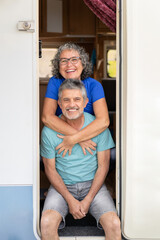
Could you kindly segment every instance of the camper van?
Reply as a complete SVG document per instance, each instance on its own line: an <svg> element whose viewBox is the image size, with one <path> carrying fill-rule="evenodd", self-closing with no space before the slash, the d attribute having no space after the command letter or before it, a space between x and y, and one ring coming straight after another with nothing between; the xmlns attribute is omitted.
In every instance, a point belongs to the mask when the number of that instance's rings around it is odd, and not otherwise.
<svg viewBox="0 0 160 240"><path fill-rule="evenodd" d="M43 126L41 119L43 104L47 85L52 73L51 60L60 45L66 42L74 42L84 47L89 54L93 64L93 77L101 83L104 89L110 117L110 130L117 147L111 152L110 169L105 182L113 198L121 221L122 239L127 240L160 240L160 225L159 221L160 211L160 119L160 69L159 65L160 47L160 21L159 14L160 0L136 0L98 1L111 3L116 5L115 11L116 15L116 31L107 23L102 21L102 13L98 16L97 12L90 8L87 0L19 0L15 1L9 0L0 0L0 24L1 28L0 53L1 84L0 89L0 110L1 114L0 127L0 240L41 240L40 220L46 193L49 186L49 182L45 174L44 167L40 154L40 139ZM69 214L66 219L66 228L59 231L60 240L105 240L104 231L98 229L93 218L89 215L79 221L73 219Z"/></svg>

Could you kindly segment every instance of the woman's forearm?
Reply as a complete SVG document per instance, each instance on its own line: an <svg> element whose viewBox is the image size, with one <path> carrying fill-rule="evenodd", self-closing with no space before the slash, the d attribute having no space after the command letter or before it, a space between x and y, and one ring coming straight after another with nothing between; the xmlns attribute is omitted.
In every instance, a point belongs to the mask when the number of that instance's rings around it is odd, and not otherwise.
<svg viewBox="0 0 160 240"><path fill-rule="evenodd" d="M105 98L102 98L93 103L93 107L96 119L87 126L80 131L76 133L72 136L74 144L75 143L76 143L84 141L92 138L96 136L102 132L109 126L110 122L109 117L108 110Z"/></svg>
<svg viewBox="0 0 160 240"><path fill-rule="evenodd" d="M72 135L78 132L77 131L77 130L72 127L67 123L63 120L55 115L48 115L50 116L43 117L42 120L45 126L49 127L50 128L59 133L66 135Z"/></svg>
<svg viewBox="0 0 160 240"><path fill-rule="evenodd" d="M42 116L42 120L44 124L45 125L53 130L65 135L66 136L70 136L70 139L67 139L68 143L73 145L90 139L96 136L105 130L109 125L109 119L107 106L104 98L96 101L93 105L94 110L96 118L96 119L87 126L81 130L79 131L70 126L69 124L55 115L55 112L57 108L57 104L56 100L46 98L44 104L44 108Z"/></svg>
<svg viewBox="0 0 160 240"><path fill-rule="evenodd" d="M49 127L50 128L59 133L66 135L71 135L76 133L78 131L72 127L63 120L59 118L56 114L57 107L58 105L56 100L48 98L45 98L44 101L44 103L42 115L42 119L41 119L45 126Z"/></svg>
<svg viewBox="0 0 160 240"><path fill-rule="evenodd" d="M105 119L99 118L101 119L96 119L80 131L77 130L72 127L67 123L66 122L55 115L48 117L44 123L46 126L52 129L57 132L58 132L67 136L72 136L71 140L72 144L74 144L88 140L96 136L105 130L108 126L107 121L106 123Z"/></svg>
<svg viewBox="0 0 160 240"><path fill-rule="evenodd" d="M108 126L108 125L104 118L103 120L102 118L98 119L96 117L96 119L84 128L78 132L74 133L72 136L72 141L75 143L77 143L85 141L92 138L96 136L105 130Z"/></svg>

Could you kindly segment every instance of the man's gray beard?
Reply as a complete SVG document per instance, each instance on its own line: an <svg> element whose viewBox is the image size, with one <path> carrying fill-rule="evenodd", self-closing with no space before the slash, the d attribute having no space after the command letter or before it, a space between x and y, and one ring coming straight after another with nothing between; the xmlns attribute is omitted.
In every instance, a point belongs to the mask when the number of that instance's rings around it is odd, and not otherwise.
<svg viewBox="0 0 160 240"><path fill-rule="evenodd" d="M71 120L75 120L82 116L83 112L83 111L80 112L76 115L78 116L73 117L69 117L68 114L64 114L63 112L63 114L67 119Z"/></svg>

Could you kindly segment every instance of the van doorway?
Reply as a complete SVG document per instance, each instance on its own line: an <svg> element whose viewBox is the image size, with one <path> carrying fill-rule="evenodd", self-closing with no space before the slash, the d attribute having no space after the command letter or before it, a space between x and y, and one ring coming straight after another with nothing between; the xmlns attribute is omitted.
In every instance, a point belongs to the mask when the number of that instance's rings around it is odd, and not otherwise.
<svg viewBox="0 0 160 240"><path fill-rule="evenodd" d="M39 78L40 100L40 137L43 125L41 118L43 103L48 82L52 74L51 58L52 60L55 53L60 45L67 42L73 42L84 47L89 54L93 64L93 72L92 77L101 83L104 89L106 100L108 105L110 120L110 131L116 143L116 69L115 64L116 60L115 56L116 46L116 33L112 32L88 7L83 0L69 1L59 0L49 1L39 0L39 28L39 39L41 42L41 57L39 60ZM69 214L66 219L66 228L59 231L59 235L64 237L73 236L87 236L100 237L100 239L104 239L104 232L96 227L96 221L89 214L83 219L75 221L71 215ZM116 149L111 150L111 156L110 169L105 182L116 205ZM45 174L42 160L40 160L40 217L42 210L46 195L50 184ZM83 11L83 17L80 15ZM54 13L58 11L58 15ZM58 23L57 25L51 23Z"/></svg>

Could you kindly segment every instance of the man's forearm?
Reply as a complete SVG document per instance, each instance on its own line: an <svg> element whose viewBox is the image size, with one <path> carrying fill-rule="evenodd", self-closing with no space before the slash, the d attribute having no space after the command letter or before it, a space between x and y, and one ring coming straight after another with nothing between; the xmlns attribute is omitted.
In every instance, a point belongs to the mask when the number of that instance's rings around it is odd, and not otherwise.
<svg viewBox="0 0 160 240"><path fill-rule="evenodd" d="M49 170L45 170L46 176L47 174L48 179L53 187L62 195L67 202L71 200L70 199L74 198L73 197L68 190L61 177L56 170L51 170L47 169Z"/></svg>
<svg viewBox="0 0 160 240"><path fill-rule="evenodd" d="M68 204L69 210L72 215L75 219L79 219L84 217L85 215L80 209L80 202L74 198L70 192L68 190L62 179L56 170L51 171L51 170L47 171L46 170L46 174L49 180L52 185L64 198Z"/></svg>
<svg viewBox="0 0 160 240"><path fill-rule="evenodd" d="M88 201L92 202L93 199L103 184L107 175L109 169L110 155L110 150L104 150L106 151L98 152L97 151L98 163L98 168L95 175L94 179L92 183L92 185L88 194L86 197Z"/></svg>
<svg viewBox="0 0 160 240"><path fill-rule="evenodd" d="M104 171L104 169L98 169L96 173L93 181L89 192L86 197L87 200L91 202L92 202L93 199L103 184L104 182L108 171Z"/></svg>

